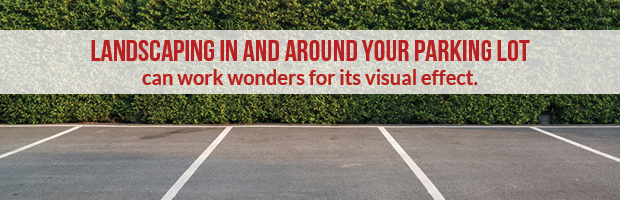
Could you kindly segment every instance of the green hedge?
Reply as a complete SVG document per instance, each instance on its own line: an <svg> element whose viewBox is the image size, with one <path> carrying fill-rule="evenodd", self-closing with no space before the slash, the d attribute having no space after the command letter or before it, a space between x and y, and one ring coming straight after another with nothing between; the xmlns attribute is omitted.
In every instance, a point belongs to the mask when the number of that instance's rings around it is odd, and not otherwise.
<svg viewBox="0 0 620 200"><path fill-rule="evenodd" d="M552 123L620 123L620 95L207 95L180 95L0 95L0 122L13 124L24 123L106 122L129 122L191 124L220 123L316 123L320 124L337 123L411 123L484 124L527 124L536 123L540 114L544 111L550 111L553 116Z"/></svg>
<svg viewBox="0 0 620 200"><path fill-rule="evenodd" d="M2 122L9 123L113 122L134 122L139 120L146 123L200 124L209 123L330 123L439 123L462 124L474 123L481 124L519 124L536 123L540 113L549 107L548 98L542 95L184 95L177 95L0 95L0 106Z"/></svg>
<svg viewBox="0 0 620 200"><path fill-rule="evenodd" d="M0 28L4 30L115 30L119 29L158 30L211 30L215 29L272 30L342 30L369 29L374 30L393 29L416 30L516 30L565 29L618 30L620 26L620 0L510 0L378 0L374 1L352 0L265 0L261 1L231 0L68 0L50 1L26 0L0 0ZM460 124L523 124L536 123L540 114L545 110L553 114L552 123L620 123L620 97L616 95L0 95L0 123L128 122L193 124L216 123L437 123Z"/></svg>
<svg viewBox="0 0 620 200"><path fill-rule="evenodd" d="M97 1L81 0L0 0L0 28L3 30L108 30L131 29L134 19L134 6L131 0L101 0Z"/></svg>
<svg viewBox="0 0 620 200"><path fill-rule="evenodd" d="M572 29L576 30L591 29L605 30L620 27L620 1L602 0L597 1L591 0L576 1L572 0L426 0L419 1L389 0L364 1L360 0L275 0L259 1L237 0L186 0L172 1L153 0L139 3L139 21L135 29L150 29L177 30L198 29L281 30L297 30L302 29L325 30L364 30L368 29L377 30L391 29L416 30L498 30L563 29Z"/></svg>
<svg viewBox="0 0 620 200"><path fill-rule="evenodd" d="M133 119L127 116L126 110L133 110L130 103L132 99L121 95L0 95L0 112L1 122L14 124L19 123L53 123L76 122L120 122Z"/></svg>
<svg viewBox="0 0 620 200"><path fill-rule="evenodd" d="M81 29L108 30L123 29L202 30L221 29L244 29L285 30L308 29L322 30L335 29L341 30L370 29L374 30L389 29L422 30L492 30L567 29L580 30L584 29L617 30L620 25L620 0L510 0L374 0L267 0L258 1L238 0L136 0L137 5L131 0L63 0L51 1L29 0L0 0L0 28L5 30L24 29L62 30Z"/></svg>

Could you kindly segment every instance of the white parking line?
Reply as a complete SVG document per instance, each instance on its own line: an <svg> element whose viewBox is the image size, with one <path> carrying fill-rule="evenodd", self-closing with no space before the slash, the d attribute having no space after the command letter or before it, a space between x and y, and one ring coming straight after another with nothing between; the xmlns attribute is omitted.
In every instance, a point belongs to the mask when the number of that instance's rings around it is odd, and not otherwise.
<svg viewBox="0 0 620 200"><path fill-rule="evenodd" d="M72 126L95 127L120 128L221 128L225 127L248 128L376 128L380 127L397 128L448 128L452 129L465 128L529 128L532 126L524 125L393 125L395 126L389 125L291 125L287 124L265 125L189 125L161 125L139 124L132 125L124 124L117 125L115 124L31 124L27 125L0 125L0 128L5 127L20 127L24 128L31 127L68 127ZM535 126L542 128L620 128L620 126L614 125L578 125L580 126L572 125L551 125L549 126Z"/></svg>
<svg viewBox="0 0 620 200"><path fill-rule="evenodd" d="M0 155L0 159L4 158L11 155L27 149L45 142L61 136L65 134L73 131L83 126L76 126L72 128L54 135L38 141L27 145L9 152L4 154Z"/></svg>
<svg viewBox="0 0 620 200"><path fill-rule="evenodd" d="M231 126L227 126L221 133L195 161L184 173L176 182L167 192L162 198L162 200L169 200L173 199L183 186L190 178L193 174L212 152L217 146L224 138L232 128Z"/></svg>
<svg viewBox="0 0 620 200"><path fill-rule="evenodd" d="M601 152L597 150L584 145L578 143L560 136L554 134L543 130L539 128L535 127L531 127L531 129L533 129L539 132L555 138L573 145L589 151L615 161L618 162L620 162L620 158L615 157L605 153Z"/></svg>
<svg viewBox="0 0 620 200"><path fill-rule="evenodd" d="M425 187L430 195L432 196L434 200L443 200L445 199L435 186L419 167L404 150L397 142L389 133L384 127L377 127L382 132L384 136L410 168L422 183Z"/></svg>

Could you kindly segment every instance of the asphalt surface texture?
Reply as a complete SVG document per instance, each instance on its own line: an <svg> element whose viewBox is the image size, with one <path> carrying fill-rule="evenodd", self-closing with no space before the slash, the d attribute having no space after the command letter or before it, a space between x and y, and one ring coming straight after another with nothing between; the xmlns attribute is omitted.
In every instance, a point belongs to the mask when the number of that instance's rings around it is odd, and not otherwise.
<svg viewBox="0 0 620 200"><path fill-rule="evenodd" d="M0 125L0 199L620 199L620 126L443 126L345 125L333 126L311 125L216 125L208 126L88 124L64 124L60 125Z"/></svg>

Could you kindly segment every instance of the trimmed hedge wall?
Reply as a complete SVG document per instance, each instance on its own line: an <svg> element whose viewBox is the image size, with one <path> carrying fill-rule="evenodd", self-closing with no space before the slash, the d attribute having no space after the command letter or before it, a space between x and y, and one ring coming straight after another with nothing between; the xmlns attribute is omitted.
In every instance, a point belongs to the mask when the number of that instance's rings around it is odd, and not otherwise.
<svg viewBox="0 0 620 200"><path fill-rule="evenodd" d="M265 0L261 1L231 0L69 0L49 1L27 0L0 0L0 28L4 30L115 30L119 29L162 30L262 29L271 30L296 30L300 29L331 30L371 29L438 30L528 30L533 29L616 30L620 28L620 0L517 0L513 1L495 0L371 0ZM0 123L129 122L194 124L213 123L437 123L460 124L523 124L536 123L543 110L553 113L552 123L620 123L620 95L614 95L181 95L175 95L0 95Z"/></svg>
<svg viewBox="0 0 620 200"><path fill-rule="evenodd" d="M0 28L3 30L106 30L129 29L132 27L134 16L134 6L130 0L101 0L97 1L81 0L0 0Z"/></svg>
<svg viewBox="0 0 620 200"><path fill-rule="evenodd" d="M0 95L0 106L2 121L8 123L51 123L74 122L131 122L139 120L148 123L202 124L207 123L246 123L269 122L294 123L450 123L513 124L536 123L539 114L549 105L543 95Z"/></svg>
<svg viewBox="0 0 620 200"><path fill-rule="evenodd" d="M0 0L0 27L4 30L21 30L25 29L46 30L68 30L91 29L95 30L138 29L186 30L237 29L264 29L268 30L283 29L287 30L308 29L322 30L333 29L343 30L368 29L376 30L387 29L422 30L493 30L566 29L581 30L585 29L616 30L620 27L620 0L510 0L373 0L263 0L259 1L237 0L135 0L136 4L131 0L64 0L50 1L28 0Z"/></svg>
<svg viewBox="0 0 620 200"><path fill-rule="evenodd" d="M321 124L334 123L436 123L459 124L527 124L536 123L540 114L544 111L550 111L553 115L552 123L620 123L620 95L614 95L208 95L180 95L0 95L0 115L2 123L53 123L76 122L130 122L190 124L221 123L317 123Z"/></svg>

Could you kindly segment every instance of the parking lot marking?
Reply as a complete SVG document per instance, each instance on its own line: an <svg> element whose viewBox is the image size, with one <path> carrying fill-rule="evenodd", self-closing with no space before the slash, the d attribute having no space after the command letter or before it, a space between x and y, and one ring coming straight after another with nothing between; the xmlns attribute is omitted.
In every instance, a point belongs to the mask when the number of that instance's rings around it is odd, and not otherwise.
<svg viewBox="0 0 620 200"><path fill-rule="evenodd" d="M176 182L167 192L162 198L162 200L169 200L173 199L183 186L212 152L217 146L224 138L233 127L228 125L220 134L208 147L194 162L183 174Z"/></svg>
<svg viewBox="0 0 620 200"><path fill-rule="evenodd" d="M452 129L469 128L531 128L527 125L393 125L336 125L291 125L287 124L265 125L190 125L160 125L140 124L130 125L122 124L118 125L114 124L80 124L80 126L87 127L99 127L122 128L221 128L230 127L241 127L250 128L254 127L261 128L279 128L283 127L294 128L376 128L380 127L397 128L448 128ZM587 125L583 126L567 125L550 125L548 126L536 126L542 128L620 128L620 126L614 125ZM25 128L32 127L67 127L78 126L75 124L40 124L18 125L12 125L0 124L0 128L5 127L21 127Z"/></svg>
<svg viewBox="0 0 620 200"><path fill-rule="evenodd" d="M443 200L445 199L435 186L419 167L404 150L397 142L389 133L384 127L378 127L378 128L384 136L410 168L422 183L425 187L430 195L436 200Z"/></svg>
<svg viewBox="0 0 620 200"><path fill-rule="evenodd" d="M27 149L45 142L61 136L65 134L73 131L78 129L83 126L79 125L81 126L76 126L72 128L59 133L49 137L43 139L33 143L27 145L9 152L4 154L0 155L0 159L7 157L11 155Z"/></svg>
<svg viewBox="0 0 620 200"><path fill-rule="evenodd" d="M615 157L605 153L601 152L597 150L584 145L578 143L560 136L554 134L543 130L536 127L529 127L539 132L563 141L573 145L589 151L593 153L597 154L615 161L618 162L620 162L620 158Z"/></svg>

